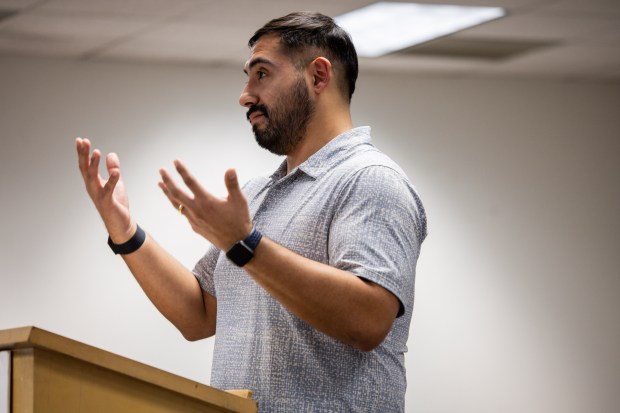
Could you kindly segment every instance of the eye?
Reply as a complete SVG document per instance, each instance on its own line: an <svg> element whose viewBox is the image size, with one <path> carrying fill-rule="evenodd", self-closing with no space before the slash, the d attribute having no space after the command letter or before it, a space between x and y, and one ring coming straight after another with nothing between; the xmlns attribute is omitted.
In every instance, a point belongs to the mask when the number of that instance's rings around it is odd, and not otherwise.
<svg viewBox="0 0 620 413"><path fill-rule="evenodd" d="M264 78L267 74L266 72L262 70L258 70L256 73L256 74L258 78L259 79L260 79Z"/></svg>

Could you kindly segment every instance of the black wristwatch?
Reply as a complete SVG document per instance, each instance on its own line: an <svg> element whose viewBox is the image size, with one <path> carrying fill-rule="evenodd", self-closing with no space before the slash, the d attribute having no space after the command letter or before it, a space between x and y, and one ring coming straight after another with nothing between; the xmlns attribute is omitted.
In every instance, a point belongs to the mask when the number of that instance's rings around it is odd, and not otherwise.
<svg viewBox="0 0 620 413"><path fill-rule="evenodd" d="M240 267L242 267L250 261L254 256L254 252L262 237L262 235L256 228L252 228L251 233L245 239L238 242L231 247L229 251L226 252L226 256L235 264Z"/></svg>

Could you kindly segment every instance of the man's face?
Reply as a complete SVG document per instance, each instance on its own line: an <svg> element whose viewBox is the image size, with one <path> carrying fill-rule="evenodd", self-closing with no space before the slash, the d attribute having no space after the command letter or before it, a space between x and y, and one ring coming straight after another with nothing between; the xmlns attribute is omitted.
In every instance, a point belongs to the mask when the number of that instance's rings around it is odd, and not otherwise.
<svg viewBox="0 0 620 413"><path fill-rule="evenodd" d="M297 70L288 57L284 56L278 49L279 40L273 36L265 36L256 43L244 70L249 78L240 99L240 104L248 109L246 116L248 120L252 125L256 140L259 145L275 154L284 155L291 153L298 145L306 130L314 112L314 104L310 98L305 79L302 73Z"/></svg>

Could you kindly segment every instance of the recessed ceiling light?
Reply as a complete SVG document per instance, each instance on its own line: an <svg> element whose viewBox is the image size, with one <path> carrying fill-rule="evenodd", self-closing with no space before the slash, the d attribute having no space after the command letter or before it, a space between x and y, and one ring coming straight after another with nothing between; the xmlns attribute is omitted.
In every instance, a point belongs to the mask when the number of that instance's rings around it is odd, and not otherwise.
<svg viewBox="0 0 620 413"><path fill-rule="evenodd" d="M384 2L378 2L334 18L338 24L350 34L360 57L377 57L465 29L503 16L507 13L500 7L486 7L451 5Z"/></svg>

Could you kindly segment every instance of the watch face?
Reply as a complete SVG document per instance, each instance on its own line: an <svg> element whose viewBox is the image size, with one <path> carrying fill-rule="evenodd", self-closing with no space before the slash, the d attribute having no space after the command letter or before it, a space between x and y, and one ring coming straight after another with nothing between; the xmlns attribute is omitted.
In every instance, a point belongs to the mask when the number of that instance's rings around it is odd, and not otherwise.
<svg viewBox="0 0 620 413"><path fill-rule="evenodd" d="M243 266L252 259L254 255L253 251L246 246L241 242L239 242L232 247L226 254L229 259L238 266L242 267Z"/></svg>

